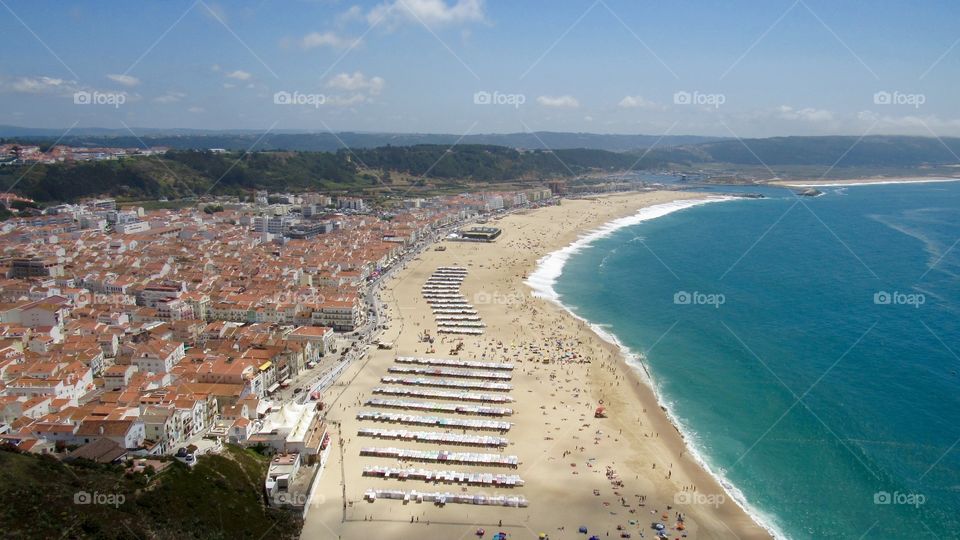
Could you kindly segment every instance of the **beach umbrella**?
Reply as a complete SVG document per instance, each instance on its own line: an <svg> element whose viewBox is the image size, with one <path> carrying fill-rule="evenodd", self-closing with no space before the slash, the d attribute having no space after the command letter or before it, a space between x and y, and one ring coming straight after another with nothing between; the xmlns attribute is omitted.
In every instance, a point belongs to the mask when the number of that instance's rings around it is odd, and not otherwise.
<svg viewBox="0 0 960 540"><path fill-rule="evenodd" d="M586 534L588 531L587 527L585 526L580 526L579 529L579 533Z"/></svg>
<svg viewBox="0 0 960 540"><path fill-rule="evenodd" d="M478 528L476 532L477 537L481 537L485 535L485 530L482 528Z"/></svg>

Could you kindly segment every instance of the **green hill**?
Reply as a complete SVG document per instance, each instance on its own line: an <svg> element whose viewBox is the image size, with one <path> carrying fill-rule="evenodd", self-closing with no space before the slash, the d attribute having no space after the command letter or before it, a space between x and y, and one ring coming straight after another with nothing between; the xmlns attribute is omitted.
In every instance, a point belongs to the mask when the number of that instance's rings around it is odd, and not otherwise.
<svg viewBox="0 0 960 540"><path fill-rule="evenodd" d="M804 174L803 167L837 176L856 174L910 175L952 173L960 154L960 139L891 136L779 137L764 139L720 140L630 152L614 152L598 149L519 150L511 147L482 144L423 144L321 152L291 151L217 152L202 150L172 150L163 155L127 157L123 160L0 167L0 190L14 192L42 202L71 201L84 197L106 195L132 200L179 199L197 196L247 193L253 189L358 192L381 189L395 181L430 185L432 190L473 189L492 183L519 183L633 169L718 169L770 168L786 176Z"/></svg>
<svg viewBox="0 0 960 540"><path fill-rule="evenodd" d="M267 459L251 451L227 446L222 454L202 457L192 471L177 461L149 482L143 475L125 476L120 466L106 466L89 462L65 464L52 457L24 454L8 450L0 451L0 525L4 538L17 539L49 538L146 539L164 540L199 539L291 539L298 538L302 524L300 518L289 512L264 507L262 483L267 467ZM84 496L77 493L85 493L101 503L77 504Z"/></svg>
<svg viewBox="0 0 960 540"><path fill-rule="evenodd" d="M127 157L121 160L0 167L0 188L44 202L73 201L83 197L105 195L138 200L242 193L254 189L334 191L358 191L379 186L390 181L389 171L438 180L467 180L481 183L565 177L592 171L612 171L629 167L636 160L633 156L601 150L520 151L504 147L480 145L418 145L402 147L389 146L367 150L328 152L250 152L170 151L163 155Z"/></svg>

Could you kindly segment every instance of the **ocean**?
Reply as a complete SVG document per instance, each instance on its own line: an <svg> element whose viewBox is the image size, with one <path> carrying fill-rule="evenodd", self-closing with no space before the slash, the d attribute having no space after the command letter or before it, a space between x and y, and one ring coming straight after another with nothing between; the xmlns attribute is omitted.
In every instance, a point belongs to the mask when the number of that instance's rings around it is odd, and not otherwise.
<svg viewBox="0 0 960 540"><path fill-rule="evenodd" d="M960 182L826 187L818 198L796 197L783 188L749 188L767 198L677 202L647 209L588 234L572 246L546 257L528 281L539 294L559 302L626 350L633 365L644 368L661 401L689 441L697 458L724 484L733 498L780 538L960 538L960 247Z"/></svg>

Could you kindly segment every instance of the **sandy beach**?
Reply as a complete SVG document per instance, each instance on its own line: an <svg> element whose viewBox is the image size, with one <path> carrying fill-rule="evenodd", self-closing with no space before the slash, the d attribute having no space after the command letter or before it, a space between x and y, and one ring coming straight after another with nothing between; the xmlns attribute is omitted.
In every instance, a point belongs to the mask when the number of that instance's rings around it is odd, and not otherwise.
<svg viewBox="0 0 960 540"><path fill-rule="evenodd" d="M328 407L327 421L335 435L331 455L313 498L302 535L306 539L403 539L454 540L474 537L478 528L486 529L486 539L503 530L512 538L536 538L544 532L550 539L600 537L656 538L651 522L663 522L669 538L770 538L769 534L752 520L690 456L681 437L656 402L655 396L617 349L557 305L533 296L524 279L535 269L540 258L575 241L583 233L651 205L703 196L695 193L657 192L563 201L561 205L510 215L489 224L504 229L495 243L444 242L445 251L428 250L389 281L381 293L390 321L383 339L394 343L394 350L371 350L368 357L352 366L322 398ZM398 355L514 363L509 382L512 416L495 417L380 408L364 404L368 399L416 399L371 393L383 377L405 375L390 371ZM468 270L461 289L486 326L484 335L464 337L438 335L434 316L420 289L440 266L461 266ZM371 466L410 468L518 475L525 484L515 488L364 477L363 468ZM518 467L468 466L361 456L361 446L501 454L518 457ZM391 500L364 501L366 489L416 490L524 497L530 505L520 508ZM510 440L504 448L485 448L360 437L357 430L367 428L498 436ZM464 430L357 420L358 411L511 422L514 426L505 432ZM419 339L424 330L436 338L432 345ZM601 402L608 417L593 417ZM674 529L682 513L684 530ZM432 402L457 403L431 397ZM451 389L415 387L431 391ZM451 350L462 342L458 355ZM587 536L577 532L587 526Z"/></svg>
<svg viewBox="0 0 960 540"><path fill-rule="evenodd" d="M851 186L881 185L892 184L927 183L955 182L960 180L960 178L928 177L875 177L871 178L847 179L819 180L783 180L770 182L770 184L796 188L836 187Z"/></svg>

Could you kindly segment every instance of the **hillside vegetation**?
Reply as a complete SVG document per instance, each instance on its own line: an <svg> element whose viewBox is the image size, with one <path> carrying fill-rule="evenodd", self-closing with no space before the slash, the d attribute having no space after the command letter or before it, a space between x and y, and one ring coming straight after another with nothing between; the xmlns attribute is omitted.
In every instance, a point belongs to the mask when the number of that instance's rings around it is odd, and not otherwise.
<svg viewBox="0 0 960 540"><path fill-rule="evenodd" d="M356 192L386 189L399 178L411 184L427 184L436 191L482 187L494 183L521 183L635 169L673 168L678 170L768 168L786 176L795 175L799 167L816 176L826 171L839 178L857 171L888 175L933 174L951 173L960 160L960 139L889 136L783 137L763 139L719 140L627 152L583 148L547 150L527 150L483 144L425 144L348 149L331 152L277 151L239 152L213 152L205 150L172 150L163 155L129 157L122 160L65 164L0 167L0 188L44 202L71 201L87 196L108 195L130 200L171 199L212 195L248 193L252 189Z"/></svg>
<svg viewBox="0 0 960 540"><path fill-rule="evenodd" d="M176 462L149 482L144 475L126 476L119 466L106 466L90 462L65 464L51 457L0 450L0 528L7 539L64 538L167 540L196 539L296 539L303 524L297 515L281 510L266 508L262 496L262 483L267 467L267 459L249 450L226 446L222 455L203 456L192 470ZM96 496L99 503L79 504L75 501L92 501Z"/></svg>
<svg viewBox="0 0 960 540"><path fill-rule="evenodd" d="M0 188L44 202L72 201L85 196L107 195L132 199L178 198L214 194L238 194L252 189L342 191L358 191L391 182L390 172L441 180L468 180L478 182L490 182L568 177L585 172L624 169L636 160L633 156L598 150L568 150L523 152L503 147L476 145L460 145L452 148L440 145L418 145L406 147L385 147L367 150L328 152L279 152L217 153L206 151L170 151L163 155L129 157L122 160L27 166L11 166L0 168Z"/></svg>

